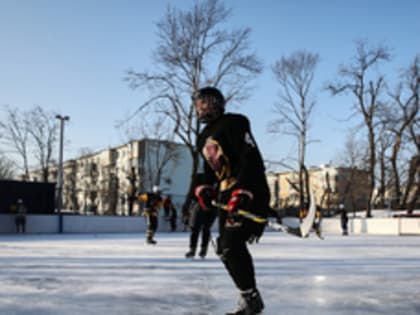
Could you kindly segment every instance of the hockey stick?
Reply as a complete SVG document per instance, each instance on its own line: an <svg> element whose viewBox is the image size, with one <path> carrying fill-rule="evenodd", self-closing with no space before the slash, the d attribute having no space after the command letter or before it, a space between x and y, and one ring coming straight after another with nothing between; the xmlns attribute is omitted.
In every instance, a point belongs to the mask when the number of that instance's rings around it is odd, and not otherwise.
<svg viewBox="0 0 420 315"><path fill-rule="evenodd" d="M240 216L261 224L266 224L272 228L276 230L284 232L300 237L307 237L313 225L315 218L316 214L316 210L315 201L313 193L311 193L311 201L309 210L307 215L303 218L301 223L299 227L293 227L270 220L266 218L261 217L243 209L239 209L237 212ZM225 211L227 211L227 205L219 203L213 200L212 204L216 207Z"/></svg>
<svg viewBox="0 0 420 315"><path fill-rule="evenodd" d="M267 219L254 214L248 211L242 209L238 209L236 213L243 217L244 217L253 221L257 223L264 224L268 221ZM227 205L219 203L213 200L212 203L212 205L223 210L227 211Z"/></svg>

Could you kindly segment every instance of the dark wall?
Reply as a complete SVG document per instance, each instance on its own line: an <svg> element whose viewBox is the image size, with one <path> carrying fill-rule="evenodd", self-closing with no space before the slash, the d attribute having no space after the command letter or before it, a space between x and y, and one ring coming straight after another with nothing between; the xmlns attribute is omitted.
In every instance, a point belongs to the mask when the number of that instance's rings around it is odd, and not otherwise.
<svg viewBox="0 0 420 315"><path fill-rule="evenodd" d="M18 181L0 180L0 213L13 213L13 209L15 209L18 198L22 199L27 209L27 213L34 214L49 214L54 213L55 205L55 183L26 182Z"/></svg>

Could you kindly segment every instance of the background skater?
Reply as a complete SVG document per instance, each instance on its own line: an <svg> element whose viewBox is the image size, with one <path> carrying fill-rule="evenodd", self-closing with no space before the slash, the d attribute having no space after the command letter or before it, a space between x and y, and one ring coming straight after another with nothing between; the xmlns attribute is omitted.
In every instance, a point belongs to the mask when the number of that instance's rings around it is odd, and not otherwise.
<svg viewBox="0 0 420 315"><path fill-rule="evenodd" d="M188 198L191 198L190 202L189 213L190 211L189 220L190 228L191 230L189 246L189 251L185 254L186 258L192 258L195 256L198 243L199 236L201 231L201 239L200 250L198 255L203 259L207 254L208 247L211 236L211 227L213 224L217 214L216 212L217 210L213 207L206 209L206 205L201 205L195 196L195 195L190 193ZM204 174L197 174L193 187L197 187L204 182Z"/></svg>
<svg viewBox="0 0 420 315"><path fill-rule="evenodd" d="M23 202L23 200L19 198L17 201L16 215L15 217L16 233L25 233L26 231L26 215L27 211L26 207Z"/></svg>
<svg viewBox="0 0 420 315"><path fill-rule="evenodd" d="M146 204L145 205L143 213L146 218L147 222L146 241L147 244L155 244L157 243L154 236L158 227L158 212L162 202L161 194L158 186L153 186L152 192L141 194L138 199Z"/></svg>

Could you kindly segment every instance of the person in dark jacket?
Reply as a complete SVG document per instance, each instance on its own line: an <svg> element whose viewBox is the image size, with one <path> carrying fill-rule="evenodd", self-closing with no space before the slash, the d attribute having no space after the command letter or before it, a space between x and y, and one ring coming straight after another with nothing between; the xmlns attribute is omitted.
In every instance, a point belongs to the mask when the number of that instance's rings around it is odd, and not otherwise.
<svg viewBox="0 0 420 315"><path fill-rule="evenodd" d="M238 214L238 210L242 209L263 217L268 217L270 195L265 173L265 169L262 157L250 129L249 120L244 116L239 114L225 113L225 99L222 93L216 87L206 87L201 89L193 96L199 121L206 125L197 138L197 149L206 161L204 168L204 184L197 186L195 192L201 207L205 209L211 209L214 198L219 203L226 205L226 210L219 210L219 236L217 240L217 251L229 274L240 292L240 297L237 310L226 314L237 315L250 315L260 313L264 307L262 298L257 288L253 260L247 246L247 242L260 239L266 225L244 218Z"/></svg>
<svg viewBox="0 0 420 315"><path fill-rule="evenodd" d="M343 205L340 205L341 213L340 222L341 220L342 235L347 236L348 234L348 218L346 210L345 210Z"/></svg>
<svg viewBox="0 0 420 315"><path fill-rule="evenodd" d="M162 207L163 205L164 212L164 216L165 220L169 220L171 210L173 207L172 199L171 195L167 195L163 200Z"/></svg>
<svg viewBox="0 0 420 315"><path fill-rule="evenodd" d="M22 199L20 197L17 201L16 215L15 218L16 232L19 233L25 233L26 229L26 216L27 210L25 205Z"/></svg>
<svg viewBox="0 0 420 315"><path fill-rule="evenodd" d="M173 204L172 207L170 209L169 216L170 230L171 232L175 232L177 229L177 219L178 217L177 210Z"/></svg>
<svg viewBox="0 0 420 315"><path fill-rule="evenodd" d="M189 225L191 230L189 246L189 251L185 254L186 258L192 258L195 256L199 237L201 231L201 237L200 250L198 255L202 258L206 258L209 243L211 236L211 228L215 220L217 213L216 207L212 207L209 209L203 209L200 205L195 195L190 193L187 198L192 198L189 201ZM203 183L204 174L197 174L192 187L197 187Z"/></svg>

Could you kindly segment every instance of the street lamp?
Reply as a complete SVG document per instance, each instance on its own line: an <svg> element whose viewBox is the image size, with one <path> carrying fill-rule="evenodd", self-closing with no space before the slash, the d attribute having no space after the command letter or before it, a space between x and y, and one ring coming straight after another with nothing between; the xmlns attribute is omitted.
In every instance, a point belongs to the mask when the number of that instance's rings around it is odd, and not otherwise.
<svg viewBox="0 0 420 315"><path fill-rule="evenodd" d="M59 222L59 233L63 233L63 219L61 209L62 211L62 201L63 179L63 148L64 126L64 122L70 120L69 116L66 116L56 115L56 118L60 120L60 141L59 146L60 144L59 153L58 175L58 179L57 202L57 211Z"/></svg>

